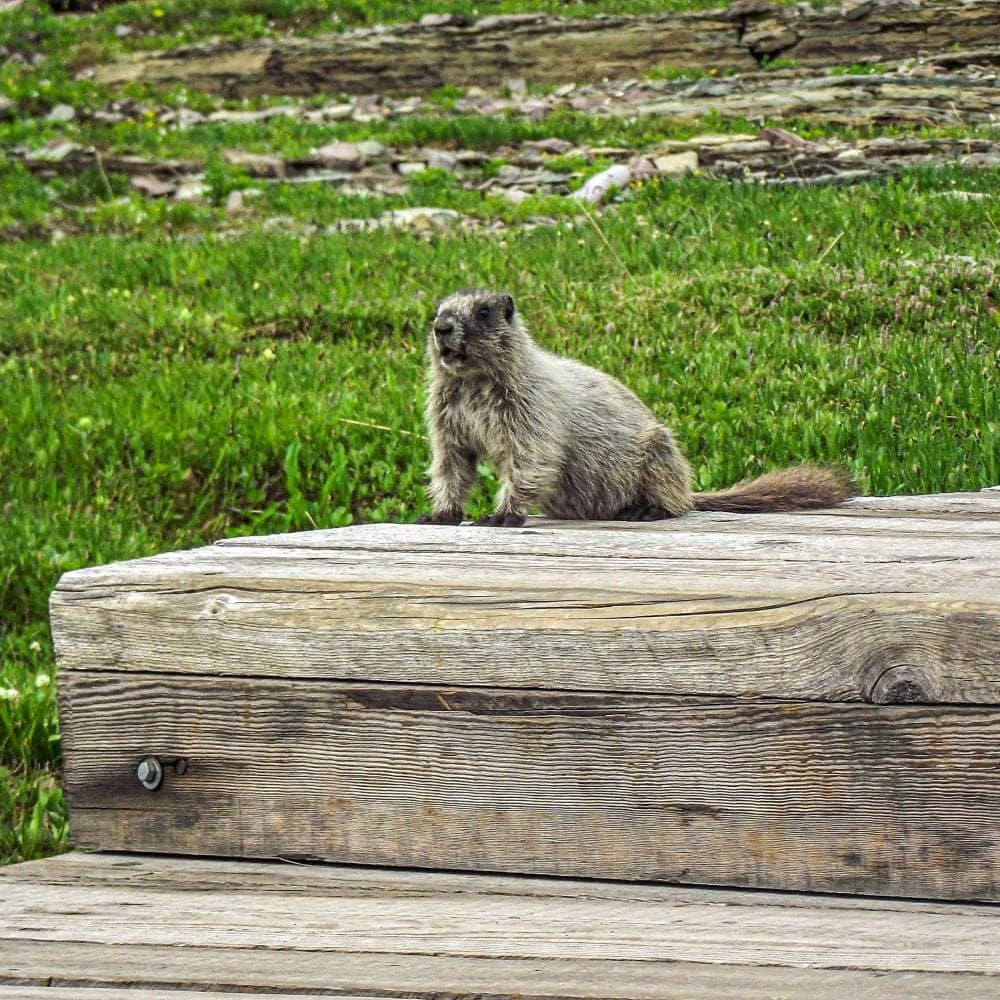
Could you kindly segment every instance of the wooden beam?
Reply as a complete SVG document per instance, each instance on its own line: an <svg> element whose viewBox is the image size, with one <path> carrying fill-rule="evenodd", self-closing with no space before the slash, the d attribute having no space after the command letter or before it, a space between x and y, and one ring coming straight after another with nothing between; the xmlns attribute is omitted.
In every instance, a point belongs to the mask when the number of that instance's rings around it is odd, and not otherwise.
<svg viewBox="0 0 1000 1000"><path fill-rule="evenodd" d="M76 844L103 849L251 857L299 857L345 862L948 898L1000 899L1000 786L1000 708L960 706L880 706L409 686L208 677L68 672L60 680L67 785ZM169 768L162 788L149 794L138 785L133 768L149 754L186 761L183 776Z"/></svg>
<svg viewBox="0 0 1000 1000"><path fill-rule="evenodd" d="M41 996L110 999L123 987L140 1000L167 1000L160 990L268 992L365 997L691 998L695 1000L745 1000L747 996L929 1000L941 997L984 1000L1000 986L1000 962L995 946L1000 910L992 907L527 879L165 858L71 855L0 870L0 999L41 1000ZM45 994L12 983L46 984Z"/></svg>

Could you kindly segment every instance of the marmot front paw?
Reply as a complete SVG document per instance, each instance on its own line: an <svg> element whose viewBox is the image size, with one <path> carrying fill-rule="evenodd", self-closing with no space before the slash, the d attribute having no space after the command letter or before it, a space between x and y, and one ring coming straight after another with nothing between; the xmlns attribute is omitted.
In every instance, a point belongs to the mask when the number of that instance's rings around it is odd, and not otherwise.
<svg viewBox="0 0 1000 1000"><path fill-rule="evenodd" d="M477 519L472 523L476 526L513 527L519 527L523 525L526 519L522 513L509 512L499 512Z"/></svg>
<svg viewBox="0 0 1000 1000"><path fill-rule="evenodd" d="M450 511L439 511L419 516L415 523L423 525L425 524L444 525L459 525L463 519L463 513L460 511L448 510Z"/></svg>

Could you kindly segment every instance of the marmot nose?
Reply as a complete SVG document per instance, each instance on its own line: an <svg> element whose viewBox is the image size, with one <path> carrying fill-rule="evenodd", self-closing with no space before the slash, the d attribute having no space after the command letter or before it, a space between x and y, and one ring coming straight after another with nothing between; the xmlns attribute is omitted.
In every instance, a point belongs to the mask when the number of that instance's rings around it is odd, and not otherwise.
<svg viewBox="0 0 1000 1000"><path fill-rule="evenodd" d="M440 337L446 337L454 332L454 325L447 321L437 321L434 325L434 332Z"/></svg>

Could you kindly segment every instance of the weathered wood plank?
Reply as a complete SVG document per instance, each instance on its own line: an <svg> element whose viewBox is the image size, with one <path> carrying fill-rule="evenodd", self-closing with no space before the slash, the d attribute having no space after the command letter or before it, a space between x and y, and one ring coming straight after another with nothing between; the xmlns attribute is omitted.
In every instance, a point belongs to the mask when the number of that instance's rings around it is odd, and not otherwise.
<svg viewBox="0 0 1000 1000"><path fill-rule="evenodd" d="M680 560L724 560L766 564L776 569L783 564L801 562L875 564L940 560L979 562L1000 556L1000 517L961 522L945 519L846 518L834 527L829 521L795 515L763 515L735 522L731 519L687 524L684 519L643 524L620 522L558 522L533 519L522 529L483 529L470 526L435 526L377 524L219 540L216 550L298 550L303 554L342 551L393 553L439 552L594 559L600 557L661 560L665 566ZM777 525L756 523L765 516L779 521Z"/></svg>
<svg viewBox="0 0 1000 1000"><path fill-rule="evenodd" d="M294 989L312 996L337 996L371 990L381 997L427 1000L643 1000L747 1000L748 996L778 1000L927 1000L996 1000L997 977L954 973L887 973L867 970L705 964L694 962L592 961L527 958L483 959L417 954L302 952L275 947L260 950L197 947L183 949L154 946L139 948L58 942L16 941L5 944L5 977L14 982L47 983L53 979L53 970L59 970L57 982L130 988L137 982L170 988L229 990L247 989L268 994Z"/></svg>
<svg viewBox="0 0 1000 1000"><path fill-rule="evenodd" d="M294 856L351 862L954 898L1000 899L1000 711L994 708L843 705L547 692L532 692L68 672L60 680L67 783L77 844L105 849L265 857ZM145 754L186 758L190 768L152 795L141 791L131 770Z"/></svg>
<svg viewBox="0 0 1000 1000"><path fill-rule="evenodd" d="M144 670L183 674L252 675L459 685L776 697L845 701L998 703L1000 643L994 610L969 601L876 599L858 595L764 604L626 599L618 606L555 590L506 596L446 587L416 595L373 594L364 601L285 594L270 598L236 588L207 593L125 599L118 603L79 602L53 613L61 670ZM372 623L397 621L395 631Z"/></svg>
<svg viewBox="0 0 1000 1000"><path fill-rule="evenodd" d="M1000 983L1000 956L995 946L1000 920L997 907L798 896L581 882L154 858L81 859L73 856L0 870L0 982L80 984L96 987L264 990L412 997L646 997L745 1000L747 996L837 998L847 995L876 998L993 997Z"/></svg>
<svg viewBox="0 0 1000 1000"><path fill-rule="evenodd" d="M210 988L196 991L168 989L137 989L130 985L125 987L126 993L121 987L65 986L13 986L0 984L0 1000L203 1000L217 991ZM224 993L226 1000L261 1000L261 993L235 993L225 988ZM268 991L268 1000L302 1000L302 994L276 993ZM378 1000L372 993L365 996L358 994L347 995L337 994L340 1000Z"/></svg>
<svg viewBox="0 0 1000 1000"><path fill-rule="evenodd" d="M546 528L506 531L380 525L228 544L66 574L50 604L57 653L62 670L92 669L261 675L460 685L786 697L823 700L1000 703L1000 534L871 537L818 530L813 535L754 529L758 518L743 518L745 531L715 533L694 528L620 533Z"/></svg>
<svg viewBox="0 0 1000 1000"><path fill-rule="evenodd" d="M737 908L799 909L816 910L869 910L907 914L933 914L994 919L1000 931L1000 908L974 903L734 889L637 882L525 877L449 871L347 866L314 862L237 860L201 857L72 851L61 856L0 868L0 886L22 882L26 886L120 888L154 891L236 894L276 892L288 897L303 893L332 901L344 895L352 898L428 898L453 896L515 896L542 901L562 898L606 903L631 902L679 907L710 904L731 913Z"/></svg>

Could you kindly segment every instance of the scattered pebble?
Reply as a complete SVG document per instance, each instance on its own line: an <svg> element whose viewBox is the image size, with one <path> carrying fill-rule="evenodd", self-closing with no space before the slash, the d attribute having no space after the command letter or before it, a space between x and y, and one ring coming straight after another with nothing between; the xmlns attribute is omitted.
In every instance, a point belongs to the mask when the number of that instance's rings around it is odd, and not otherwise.
<svg viewBox="0 0 1000 1000"><path fill-rule="evenodd" d="M45 121L66 123L74 120L77 116L76 110L68 104L61 103L54 105L45 118Z"/></svg>

